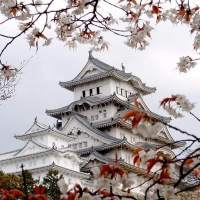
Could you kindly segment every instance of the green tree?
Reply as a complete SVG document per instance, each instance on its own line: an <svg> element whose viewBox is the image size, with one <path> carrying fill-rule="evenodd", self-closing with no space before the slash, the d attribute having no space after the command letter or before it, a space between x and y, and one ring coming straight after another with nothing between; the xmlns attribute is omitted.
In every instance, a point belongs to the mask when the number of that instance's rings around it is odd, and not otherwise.
<svg viewBox="0 0 200 200"><path fill-rule="evenodd" d="M1 169L0 173L0 177L5 175L5 174Z"/></svg>
<svg viewBox="0 0 200 200"><path fill-rule="evenodd" d="M24 170L25 174L26 181L27 191L28 195L36 193L35 192L35 188L34 186L39 183L39 180L38 179L34 179L31 172L27 170ZM18 176L22 178L23 181L23 176L21 175ZM22 190L25 194L24 188L23 186ZM23 183L24 185L24 180Z"/></svg>
<svg viewBox="0 0 200 200"><path fill-rule="evenodd" d="M43 179L43 185L45 188L45 195L46 195L52 200L58 200L61 194L62 194L57 183L58 181L59 180L63 178L63 175L60 175L58 171L56 170L50 169L46 175Z"/></svg>
<svg viewBox="0 0 200 200"><path fill-rule="evenodd" d="M9 174L5 174L1 176L0 177L0 188L3 188L7 190L16 189L21 190L23 187L23 181L22 177L18 176L14 174L11 174L7 173Z"/></svg>

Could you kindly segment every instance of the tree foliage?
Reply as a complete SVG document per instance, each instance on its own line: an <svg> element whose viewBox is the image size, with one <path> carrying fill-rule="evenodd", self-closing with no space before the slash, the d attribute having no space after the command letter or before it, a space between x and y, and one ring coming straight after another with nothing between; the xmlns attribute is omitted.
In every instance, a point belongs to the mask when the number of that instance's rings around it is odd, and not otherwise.
<svg viewBox="0 0 200 200"><path fill-rule="evenodd" d="M3 188L7 190L11 190L15 189L22 190L23 186L23 181L21 177L14 174L11 174L7 173L9 174L3 174L3 176L0 176L0 188Z"/></svg>
<svg viewBox="0 0 200 200"><path fill-rule="evenodd" d="M48 171L48 172L43 179L43 182L42 183L45 188L45 194L52 200L58 200L60 196L62 193L60 191L59 187L57 183L59 180L63 178L63 175L59 175L61 174L56 170L52 169Z"/></svg>
<svg viewBox="0 0 200 200"><path fill-rule="evenodd" d="M34 194L35 190L35 185L38 184L39 184L39 180L33 178L32 173L30 171L26 170L24 170L26 181L27 188L27 192L30 196L30 194ZM19 177L23 180L23 185L25 184L23 178L23 177L20 173ZM22 190L25 194L25 191L24 186Z"/></svg>

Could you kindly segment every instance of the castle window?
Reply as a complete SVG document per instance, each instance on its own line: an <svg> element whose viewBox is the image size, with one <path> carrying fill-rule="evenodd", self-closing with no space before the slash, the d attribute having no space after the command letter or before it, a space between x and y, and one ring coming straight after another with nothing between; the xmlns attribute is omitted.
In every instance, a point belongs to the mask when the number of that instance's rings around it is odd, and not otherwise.
<svg viewBox="0 0 200 200"><path fill-rule="evenodd" d="M97 90L97 94L100 94L100 91L98 86L96 89Z"/></svg>
<svg viewBox="0 0 200 200"><path fill-rule="evenodd" d="M98 120L98 115L95 115L95 120Z"/></svg>
<svg viewBox="0 0 200 200"><path fill-rule="evenodd" d="M82 91L82 97L86 97L86 92L84 91Z"/></svg>
<svg viewBox="0 0 200 200"><path fill-rule="evenodd" d="M128 156L128 163L130 163L130 156Z"/></svg>
<svg viewBox="0 0 200 200"><path fill-rule="evenodd" d="M79 143L79 148L82 148L82 143Z"/></svg>
<svg viewBox="0 0 200 200"><path fill-rule="evenodd" d="M87 142L84 142L84 147L87 147Z"/></svg>
<svg viewBox="0 0 200 200"><path fill-rule="evenodd" d="M102 113L102 111L99 111L99 113Z"/></svg>
<svg viewBox="0 0 200 200"><path fill-rule="evenodd" d="M37 164L37 162L35 161L33 161L33 166L36 166Z"/></svg>
<svg viewBox="0 0 200 200"><path fill-rule="evenodd" d="M93 92L91 88L89 91L89 96L93 96Z"/></svg>
<svg viewBox="0 0 200 200"><path fill-rule="evenodd" d="M122 96L125 97L125 90L122 89Z"/></svg>
<svg viewBox="0 0 200 200"><path fill-rule="evenodd" d="M74 149L77 149L77 144L74 144Z"/></svg>
<svg viewBox="0 0 200 200"><path fill-rule="evenodd" d="M116 87L116 90L117 94L120 94L120 88L118 87Z"/></svg>
<svg viewBox="0 0 200 200"><path fill-rule="evenodd" d="M107 117L106 110L104 110L103 113L103 118L106 118Z"/></svg>
<svg viewBox="0 0 200 200"><path fill-rule="evenodd" d="M32 167L32 161L29 162L29 167Z"/></svg>
<svg viewBox="0 0 200 200"><path fill-rule="evenodd" d="M45 164L46 163L46 159L44 159L46 158L42 159L42 164Z"/></svg>
<svg viewBox="0 0 200 200"><path fill-rule="evenodd" d="M94 121L94 116L91 116L91 121Z"/></svg>
<svg viewBox="0 0 200 200"><path fill-rule="evenodd" d="M135 138L131 137L131 143L135 142Z"/></svg>
<svg viewBox="0 0 200 200"><path fill-rule="evenodd" d="M68 148L71 148L71 145L69 145Z"/></svg>

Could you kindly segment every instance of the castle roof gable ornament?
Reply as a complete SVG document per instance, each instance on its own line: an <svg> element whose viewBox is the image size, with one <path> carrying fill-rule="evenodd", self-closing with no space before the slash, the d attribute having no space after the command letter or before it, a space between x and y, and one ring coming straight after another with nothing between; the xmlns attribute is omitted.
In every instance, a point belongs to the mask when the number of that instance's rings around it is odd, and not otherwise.
<svg viewBox="0 0 200 200"><path fill-rule="evenodd" d="M123 62L121 65L123 73L124 71L125 73L125 65L124 67Z"/></svg>
<svg viewBox="0 0 200 200"><path fill-rule="evenodd" d="M93 57L92 54L93 50L92 49L88 52L89 54L89 60Z"/></svg>

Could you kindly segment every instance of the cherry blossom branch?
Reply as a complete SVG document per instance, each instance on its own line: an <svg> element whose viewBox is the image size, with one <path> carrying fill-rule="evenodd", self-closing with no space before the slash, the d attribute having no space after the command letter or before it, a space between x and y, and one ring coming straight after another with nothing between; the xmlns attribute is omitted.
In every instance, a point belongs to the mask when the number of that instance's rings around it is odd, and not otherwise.
<svg viewBox="0 0 200 200"><path fill-rule="evenodd" d="M175 130L179 132L187 135L194 138L199 142L200 142L200 138L199 138L196 136L187 132L180 129L167 123L163 122L162 121L163 124L170 128Z"/></svg>
<svg viewBox="0 0 200 200"><path fill-rule="evenodd" d="M196 115L191 112L190 113L193 117L199 121L200 121L200 120Z"/></svg>

